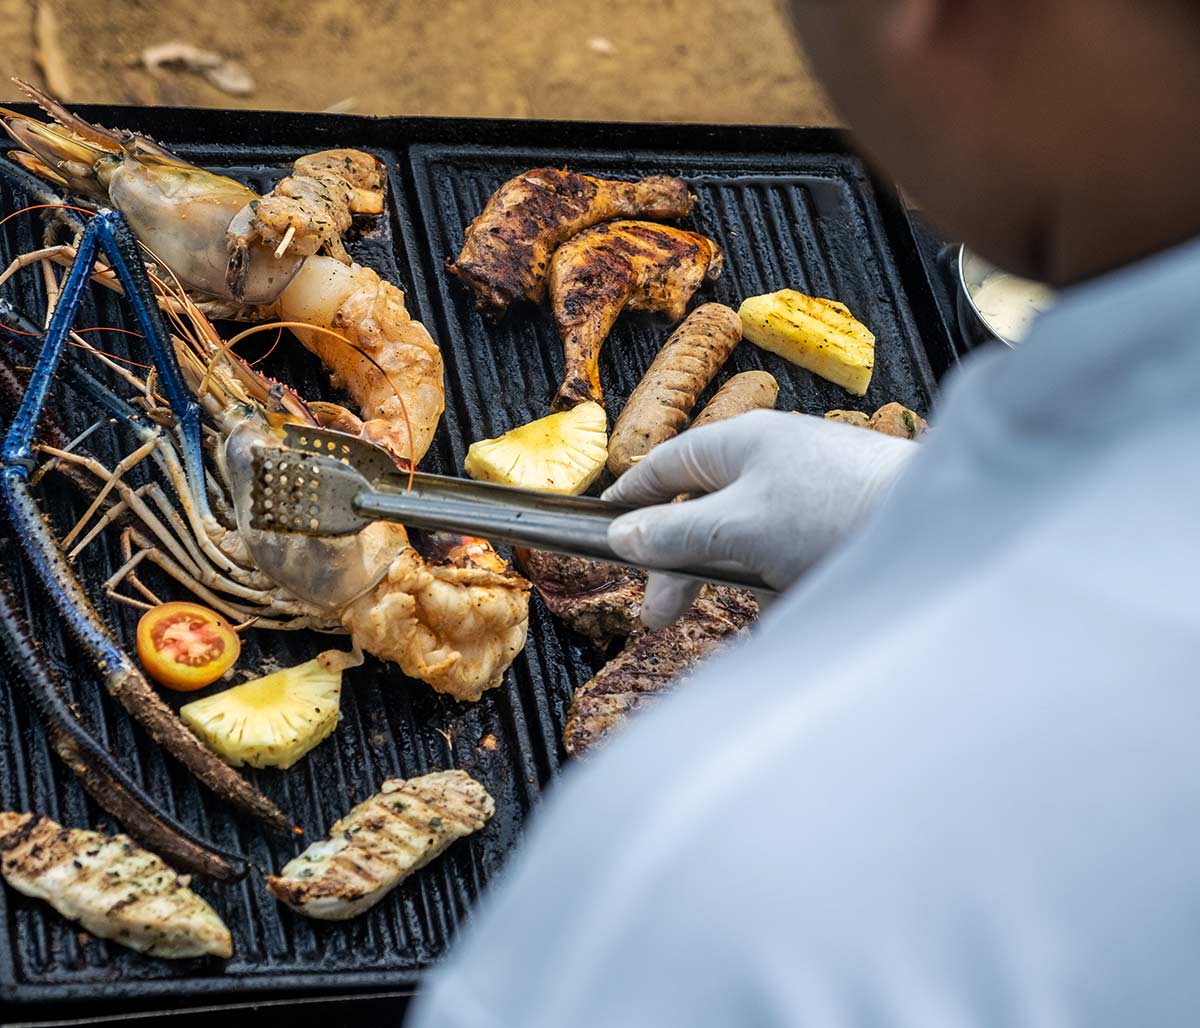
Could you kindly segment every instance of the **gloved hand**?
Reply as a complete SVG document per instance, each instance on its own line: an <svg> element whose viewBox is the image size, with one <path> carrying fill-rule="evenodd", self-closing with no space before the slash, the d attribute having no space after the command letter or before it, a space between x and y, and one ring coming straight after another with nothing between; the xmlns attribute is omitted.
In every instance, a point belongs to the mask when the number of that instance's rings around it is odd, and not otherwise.
<svg viewBox="0 0 1200 1028"><path fill-rule="evenodd" d="M645 508L615 519L607 533L612 548L625 559L665 567L701 562L731 561L757 573L774 588L783 591L856 526L893 483L918 448L910 441L810 416L758 410L724 422L686 432L656 448L605 492L603 498ZM649 628L670 624L690 607L701 586L678 576L651 574L640 616ZM704 495L678 503L669 502L681 493Z"/></svg>

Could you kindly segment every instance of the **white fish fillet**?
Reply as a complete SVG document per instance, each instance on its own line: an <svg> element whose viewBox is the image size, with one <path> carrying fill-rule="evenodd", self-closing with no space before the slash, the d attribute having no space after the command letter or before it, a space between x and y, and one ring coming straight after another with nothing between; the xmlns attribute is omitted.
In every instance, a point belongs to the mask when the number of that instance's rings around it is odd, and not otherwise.
<svg viewBox="0 0 1200 1028"><path fill-rule="evenodd" d="M108 836L95 831L64 828L46 817L30 814L0 812L0 873L10 886L27 896L45 901L63 916L82 925L91 935L110 939L139 952L158 957L178 959L211 955L226 958L233 952L230 932L213 909L187 887L191 878L178 874L157 856L137 846L125 835Z"/></svg>
<svg viewBox="0 0 1200 1028"><path fill-rule="evenodd" d="M461 770L435 772L412 780L386 779L380 792L357 806L331 827L329 838L315 843L287 864L278 876L267 877L268 888L278 900L308 917L325 920L346 920L370 908L414 871L436 858L453 842L482 828L494 813L494 801L484 788Z"/></svg>

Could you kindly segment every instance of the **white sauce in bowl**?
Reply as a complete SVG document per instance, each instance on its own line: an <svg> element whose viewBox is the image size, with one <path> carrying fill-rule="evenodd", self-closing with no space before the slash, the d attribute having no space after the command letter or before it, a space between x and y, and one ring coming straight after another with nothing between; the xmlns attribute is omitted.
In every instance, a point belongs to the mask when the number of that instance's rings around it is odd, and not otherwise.
<svg viewBox="0 0 1200 1028"><path fill-rule="evenodd" d="M1054 304L1055 292L1047 286L1000 271L994 271L986 276L973 295L975 305L993 332L1013 343L1022 341L1028 333L1035 318Z"/></svg>

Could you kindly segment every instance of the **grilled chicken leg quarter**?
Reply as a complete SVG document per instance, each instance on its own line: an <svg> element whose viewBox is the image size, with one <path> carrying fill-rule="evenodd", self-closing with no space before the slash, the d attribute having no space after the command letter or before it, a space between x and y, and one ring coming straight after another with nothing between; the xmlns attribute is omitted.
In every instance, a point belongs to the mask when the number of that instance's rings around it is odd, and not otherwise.
<svg viewBox="0 0 1200 1028"><path fill-rule="evenodd" d="M704 280L718 278L723 267L723 256L717 244L705 236L664 225L638 221L617 221L590 229L571 238L556 251L551 261L550 290L553 312L565 348L565 376L553 403L554 410L565 410L589 399L604 404L598 365L600 349L620 312L625 308L666 313L673 321L681 320L692 297Z"/></svg>
<svg viewBox="0 0 1200 1028"><path fill-rule="evenodd" d="M475 291L478 310L500 317L514 300L523 298L536 302L543 298L551 255L560 244L586 228L616 218L678 218L688 215L695 201L683 179L657 175L633 182L602 179L553 168L538 168L526 172L506 182L491 198L482 213L467 227L463 249L457 261L447 263L447 268Z"/></svg>

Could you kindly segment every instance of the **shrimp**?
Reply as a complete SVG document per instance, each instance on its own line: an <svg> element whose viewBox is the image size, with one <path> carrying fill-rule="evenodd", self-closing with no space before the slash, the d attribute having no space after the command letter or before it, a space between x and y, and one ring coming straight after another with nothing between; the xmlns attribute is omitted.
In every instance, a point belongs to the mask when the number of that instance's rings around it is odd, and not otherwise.
<svg viewBox="0 0 1200 1028"><path fill-rule="evenodd" d="M287 322L307 323L332 330L336 336L296 324L291 331L329 368L334 385L347 390L365 420L360 433L404 460L427 452L445 404L441 352L423 325L408 315L403 292L367 267L341 264L332 257L316 255L308 258L280 295L275 306L276 314Z"/></svg>
<svg viewBox="0 0 1200 1028"><path fill-rule="evenodd" d="M386 178L380 161L360 151L332 149L297 159L293 171L265 198L232 179L193 166L143 135L106 129L86 122L34 87L15 81L57 124L47 124L0 107L0 124L21 148L9 156L27 170L74 193L120 210L165 277L175 279L209 309L246 320L306 321L311 327L295 333L323 362L360 407L368 436L414 466L428 450L444 407L443 363L440 351L424 327L409 315L402 290L351 260L341 241L354 215L381 212ZM59 256L70 259L68 246Z"/></svg>

